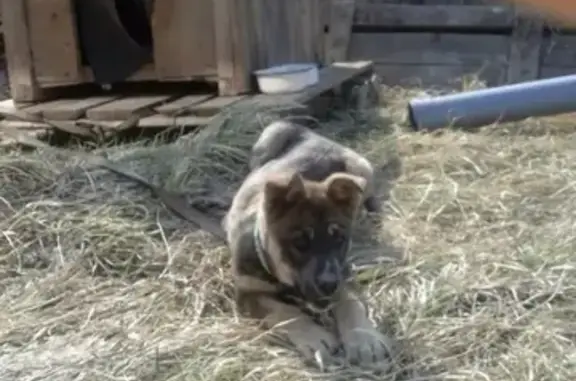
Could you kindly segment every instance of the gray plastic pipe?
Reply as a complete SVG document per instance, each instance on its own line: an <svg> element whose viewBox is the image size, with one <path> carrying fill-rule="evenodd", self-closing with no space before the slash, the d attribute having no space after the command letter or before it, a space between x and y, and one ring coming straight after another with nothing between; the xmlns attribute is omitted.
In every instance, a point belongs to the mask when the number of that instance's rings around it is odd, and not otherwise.
<svg viewBox="0 0 576 381"><path fill-rule="evenodd" d="M530 117L545 116L576 111L576 74L546 79L520 83L430 98L419 98L409 101L409 118L413 128L417 130L433 130L443 128L448 126L464 128L475 128L499 122L500 123L516 121Z"/></svg>

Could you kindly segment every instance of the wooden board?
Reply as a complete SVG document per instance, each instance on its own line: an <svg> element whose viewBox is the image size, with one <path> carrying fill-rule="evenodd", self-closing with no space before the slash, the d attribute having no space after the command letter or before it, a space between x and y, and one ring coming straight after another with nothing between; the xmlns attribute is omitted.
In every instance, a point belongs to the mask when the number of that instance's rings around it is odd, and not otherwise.
<svg viewBox="0 0 576 381"><path fill-rule="evenodd" d="M36 81L33 65L30 37L26 12L26 0L0 0L2 9L3 18L2 23L5 48L5 53L9 77L11 96L18 102L29 102L41 99L43 94Z"/></svg>
<svg viewBox="0 0 576 381"><path fill-rule="evenodd" d="M346 60L348 51L355 9L356 0L335 0L331 2L330 12L330 16L326 41L325 62L330 63Z"/></svg>
<svg viewBox="0 0 576 381"><path fill-rule="evenodd" d="M212 116L219 112L224 108L229 106L245 98L245 96L226 96L213 98L201 103L194 105L189 108L189 113L198 116Z"/></svg>
<svg viewBox="0 0 576 381"><path fill-rule="evenodd" d="M121 97L117 95L111 95L109 96L98 96L76 99L57 99L57 100L40 103L25 109L27 113L48 119L61 121L66 120L74 120L83 117L88 109L111 102Z"/></svg>
<svg viewBox="0 0 576 381"><path fill-rule="evenodd" d="M512 28L514 20L514 11L511 5L499 3L490 6L482 5L422 5L388 4L364 0L357 0L356 11L354 17L354 25L361 26L373 26L427 28L437 29L460 28L490 29L499 28Z"/></svg>
<svg viewBox="0 0 576 381"><path fill-rule="evenodd" d="M216 75L216 65L214 15L214 6L212 0L163 0L156 3L152 18L152 26L154 38L154 60L157 77L162 80L169 78L177 78L210 75Z"/></svg>
<svg viewBox="0 0 576 381"><path fill-rule="evenodd" d="M72 6L72 1L52 0L27 0L28 21L30 29L30 39L35 72L39 83L45 80L49 82L56 80L69 81L78 81L82 76L82 68L79 54L74 16Z"/></svg>
<svg viewBox="0 0 576 381"><path fill-rule="evenodd" d="M540 74L540 78L544 79L549 78L568 75L575 75L576 73L576 65L575 65L571 67L560 67L554 66L556 67L545 66L541 67Z"/></svg>
<svg viewBox="0 0 576 381"><path fill-rule="evenodd" d="M377 64L406 64L439 65L465 65L463 66L503 63L507 62L509 39L506 35L468 35L452 33L439 34L433 33L353 33L349 56L351 60L371 59Z"/></svg>
<svg viewBox="0 0 576 381"><path fill-rule="evenodd" d="M214 20L215 30L216 56L219 92L220 95L237 95L251 91L251 73L253 65L251 50L252 38L251 27L247 21L250 13L250 0L214 0Z"/></svg>
<svg viewBox="0 0 576 381"><path fill-rule="evenodd" d="M462 80L462 76L471 76L470 78L477 76L478 79L485 82L489 86L495 86L505 83L506 79L506 65L493 65L489 64L485 66L449 65L440 65L428 64L424 65L416 64L375 64L375 70L382 79L382 83L391 86L397 86L435 87L438 86L461 90L467 87Z"/></svg>
<svg viewBox="0 0 576 381"><path fill-rule="evenodd" d="M212 117L188 116L184 116L172 117L164 115L154 115L147 117L143 118L138 121L138 127L146 128L151 127L187 127L207 125L212 119Z"/></svg>
<svg viewBox="0 0 576 381"><path fill-rule="evenodd" d="M556 67L574 67L576 63L576 35L560 35L556 34L545 38L543 42L541 62L543 66Z"/></svg>
<svg viewBox="0 0 576 381"><path fill-rule="evenodd" d="M125 120L137 113L150 110L155 107L172 99L174 96L166 95L143 95L141 96L137 96L125 97L87 110L86 114L87 118L94 120L107 121Z"/></svg>
<svg viewBox="0 0 576 381"><path fill-rule="evenodd" d="M533 80L539 78L541 49L543 37L543 23L542 21L523 11L519 11L517 15L517 21L511 37L509 59L509 64L507 74L507 83L515 83Z"/></svg>
<svg viewBox="0 0 576 381"><path fill-rule="evenodd" d="M252 26L248 32L252 37L251 64L253 69L258 69L290 62L301 61L316 61L320 53L318 41L322 27L319 22L319 8L320 0L251 0L249 8L249 19Z"/></svg>
<svg viewBox="0 0 576 381"><path fill-rule="evenodd" d="M155 108L158 113L170 116L181 115L189 112L191 107L215 97L211 94L196 94L194 95L187 95L177 99L171 102L167 103Z"/></svg>
<svg viewBox="0 0 576 381"><path fill-rule="evenodd" d="M351 62L336 62L320 70L318 83L299 92L288 94L269 95L263 94L248 99L249 102L254 102L263 105L270 105L279 106L283 104L306 104L314 99L327 92L338 88L343 84L355 78L367 75L373 72L374 66L371 61L359 61Z"/></svg>

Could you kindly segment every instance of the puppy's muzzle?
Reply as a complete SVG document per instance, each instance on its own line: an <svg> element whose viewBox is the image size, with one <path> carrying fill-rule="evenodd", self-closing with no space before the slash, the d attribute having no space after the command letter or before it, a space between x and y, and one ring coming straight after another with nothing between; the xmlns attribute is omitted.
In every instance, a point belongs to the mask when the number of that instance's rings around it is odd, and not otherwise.
<svg viewBox="0 0 576 381"><path fill-rule="evenodd" d="M330 302L334 295L337 294L348 275L347 267L335 258L312 258L305 267L303 272L301 285L303 294L309 301L324 304L324 302Z"/></svg>

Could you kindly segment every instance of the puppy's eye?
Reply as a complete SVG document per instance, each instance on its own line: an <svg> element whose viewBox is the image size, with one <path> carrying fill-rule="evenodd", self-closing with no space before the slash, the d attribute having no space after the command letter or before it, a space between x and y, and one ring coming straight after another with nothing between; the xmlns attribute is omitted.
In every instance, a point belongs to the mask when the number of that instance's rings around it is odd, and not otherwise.
<svg viewBox="0 0 576 381"><path fill-rule="evenodd" d="M297 250L301 251L305 251L308 249L313 238L313 231L310 229L304 229L295 232L292 238L292 244Z"/></svg>

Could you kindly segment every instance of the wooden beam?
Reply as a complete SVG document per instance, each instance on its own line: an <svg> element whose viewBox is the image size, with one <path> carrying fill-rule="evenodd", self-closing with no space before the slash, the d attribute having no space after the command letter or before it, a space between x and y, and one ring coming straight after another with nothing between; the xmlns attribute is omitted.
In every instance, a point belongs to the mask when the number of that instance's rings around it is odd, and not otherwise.
<svg viewBox="0 0 576 381"><path fill-rule="evenodd" d="M72 0L27 0L28 12L28 20L30 31L30 41L35 74L40 87L45 81L49 82L60 81L81 82L83 75L75 19Z"/></svg>
<svg viewBox="0 0 576 381"><path fill-rule="evenodd" d="M326 44L325 60L327 64L334 62L347 60L347 56L355 10L355 0L333 0L331 3L327 37Z"/></svg>
<svg viewBox="0 0 576 381"><path fill-rule="evenodd" d="M360 26L407 27L448 29L449 28L476 28L481 29L512 28L514 19L514 8L508 5L414 5L373 3L365 0L357 0L354 18L354 26Z"/></svg>
<svg viewBox="0 0 576 381"><path fill-rule="evenodd" d="M528 13L522 10L518 10L515 28L514 28L510 42L509 63L507 73L507 83L513 83L534 80L540 77L540 65L542 49L543 33L543 22L537 15Z"/></svg>
<svg viewBox="0 0 576 381"><path fill-rule="evenodd" d="M30 37L30 32L28 24L27 5L27 0L1 0L3 29L5 48L11 95L15 102L30 102L42 99L43 94L37 84L33 64Z"/></svg>
<svg viewBox="0 0 576 381"><path fill-rule="evenodd" d="M249 19L250 0L214 0L214 17L218 79L220 95L237 95L251 91L251 76L252 72L251 45L252 31Z"/></svg>

